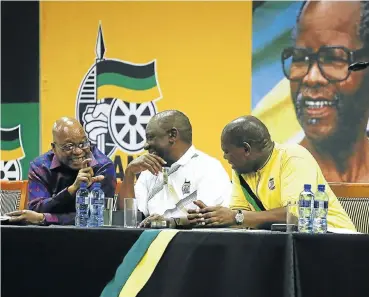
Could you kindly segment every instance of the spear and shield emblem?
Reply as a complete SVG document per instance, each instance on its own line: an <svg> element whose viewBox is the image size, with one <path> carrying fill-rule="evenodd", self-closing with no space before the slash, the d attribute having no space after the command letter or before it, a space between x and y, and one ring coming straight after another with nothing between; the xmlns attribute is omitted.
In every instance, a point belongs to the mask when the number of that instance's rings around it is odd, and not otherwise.
<svg viewBox="0 0 369 297"><path fill-rule="evenodd" d="M83 126L91 142L97 145L98 149L110 157L118 149L130 155L142 152L145 142L145 129L151 117L157 113L157 108L155 102L162 98L161 90L158 81L156 67L156 60L143 64L138 64L122 60L105 58L105 46L101 24L99 24L96 48L96 60L83 79L78 92L76 104L76 116Z"/></svg>

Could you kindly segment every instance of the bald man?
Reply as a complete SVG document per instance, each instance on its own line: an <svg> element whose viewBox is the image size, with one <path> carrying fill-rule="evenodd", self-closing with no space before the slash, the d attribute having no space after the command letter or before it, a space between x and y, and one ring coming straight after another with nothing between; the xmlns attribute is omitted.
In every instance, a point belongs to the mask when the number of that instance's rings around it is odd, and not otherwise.
<svg viewBox="0 0 369 297"><path fill-rule="evenodd" d="M167 219L182 219L187 220L187 210L196 207L193 203L195 199L200 199L209 205L214 206L229 202L231 191L231 184L227 173L219 161L195 148L192 143L192 128L188 117L180 111L174 110L168 110L159 113L152 117L146 129L146 140L145 149L149 152L134 160L127 166L124 179L120 190L119 201L120 208L124 207L124 198L135 197L138 201L138 208L148 217L140 226L149 226L151 221L160 217ZM135 185L134 183L135 177L137 173L141 173ZM164 175L162 171L163 167L167 167L168 173ZM180 224L186 224L183 220Z"/></svg>
<svg viewBox="0 0 369 297"><path fill-rule="evenodd" d="M245 116L234 120L225 127L222 133L221 140L224 157L229 162L233 169L232 176L233 189L230 208L222 207L209 207L199 200L194 202L201 208L200 213L192 212L188 217L191 223L205 222L207 227L226 226L233 226L242 228L247 227L255 228L263 224L279 222L286 222L286 206L288 201L298 199L300 193L304 188L304 184L310 184L315 192L319 184L324 184L329 197L328 214L328 227L348 229L354 231L355 227L327 183L317 162L307 150L298 144L288 145L282 145L272 141L268 129L260 120L252 116Z"/></svg>
<svg viewBox="0 0 369 297"><path fill-rule="evenodd" d="M28 177L28 198L29 202L28 206L29 210L11 213L11 221L26 221L30 223L47 225L52 224L61 224L65 225L74 224L75 214L75 195L82 182L86 182L89 186L96 181L101 182L102 189L107 197L113 197L116 185L116 175L112 161L95 147L91 145L87 138L82 126L75 118L63 117L55 122L52 129L53 141L51 144L52 149L46 153L38 157L31 162Z"/></svg>

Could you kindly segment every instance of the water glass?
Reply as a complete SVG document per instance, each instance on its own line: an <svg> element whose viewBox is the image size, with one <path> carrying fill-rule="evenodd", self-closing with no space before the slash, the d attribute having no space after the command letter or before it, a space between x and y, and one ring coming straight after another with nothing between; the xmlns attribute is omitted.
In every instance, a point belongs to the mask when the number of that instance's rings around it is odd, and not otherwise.
<svg viewBox="0 0 369 297"><path fill-rule="evenodd" d="M114 199L112 198L108 198L106 197L104 202L104 226L112 226L113 212L113 205Z"/></svg>
<svg viewBox="0 0 369 297"><path fill-rule="evenodd" d="M286 232L290 233L299 231L298 230L298 199L294 200L289 200L287 204L286 211Z"/></svg>
<svg viewBox="0 0 369 297"><path fill-rule="evenodd" d="M137 228L137 223L138 225L137 218L138 209L137 206L137 200L134 198L124 198L124 228Z"/></svg>

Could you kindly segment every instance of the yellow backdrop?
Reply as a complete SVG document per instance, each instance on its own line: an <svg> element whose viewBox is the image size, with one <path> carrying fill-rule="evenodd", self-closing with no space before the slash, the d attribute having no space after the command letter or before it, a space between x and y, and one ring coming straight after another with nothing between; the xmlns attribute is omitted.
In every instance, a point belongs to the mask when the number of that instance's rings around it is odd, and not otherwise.
<svg viewBox="0 0 369 297"><path fill-rule="evenodd" d="M101 21L106 50L105 57L141 64L156 60L156 72L162 95L161 99L155 102L158 111L169 109L179 109L188 115L193 125L193 143L199 149L221 160L226 170L230 172L228 164L223 160L220 145L220 134L225 124L238 116L250 113L251 90L251 34L252 2L66 2L41 2L41 96L42 152L46 151L50 148L52 123L61 116L76 116L76 103L79 87L83 78L96 59L95 48L99 21ZM118 149L111 157L115 161L115 156L120 154L124 169L127 162L127 154Z"/></svg>

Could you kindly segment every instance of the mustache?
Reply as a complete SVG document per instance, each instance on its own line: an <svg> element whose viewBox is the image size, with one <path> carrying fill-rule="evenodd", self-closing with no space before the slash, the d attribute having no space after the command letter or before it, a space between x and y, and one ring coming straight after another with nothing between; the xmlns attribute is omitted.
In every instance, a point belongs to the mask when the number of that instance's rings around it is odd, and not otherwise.
<svg viewBox="0 0 369 297"><path fill-rule="evenodd" d="M338 93L339 93L337 89L333 90L329 88L326 86L314 87L310 87L306 85L302 84L300 84L297 93L302 95L303 97L318 98L333 98L337 92Z"/></svg>

